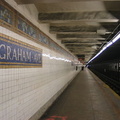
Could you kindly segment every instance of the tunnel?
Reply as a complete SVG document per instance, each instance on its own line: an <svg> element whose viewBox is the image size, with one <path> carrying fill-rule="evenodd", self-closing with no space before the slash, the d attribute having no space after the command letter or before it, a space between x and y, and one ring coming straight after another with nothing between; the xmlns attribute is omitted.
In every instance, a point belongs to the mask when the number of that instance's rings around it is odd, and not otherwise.
<svg viewBox="0 0 120 120"><path fill-rule="evenodd" d="M0 120L120 120L120 21L119 23L120 15L120 0L0 0Z"/></svg>

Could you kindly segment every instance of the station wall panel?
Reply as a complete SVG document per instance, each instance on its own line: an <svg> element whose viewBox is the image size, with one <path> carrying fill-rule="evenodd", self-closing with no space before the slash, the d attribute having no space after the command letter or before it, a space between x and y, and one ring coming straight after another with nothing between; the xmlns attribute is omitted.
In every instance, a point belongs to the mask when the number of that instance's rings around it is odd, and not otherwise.
<svg viewBox="0 0 120 120"><path fill-rule="evenodd" d="M53 102L60 94L70 82L77 74L79 70L76 71L75 63L78 63L77 59L71 54L61 45L59 41L57 41L54 35L50 35L48 31L48 25L40 25L37 21L37 11L33 5L25 5L19 6L12 0L6 0L9 4L1 1L0 4L1 5L0 10L0 49L0 55L1 59L0 64L1 64L0 71L0 120L37 120ZM32 62L32 56L31 60L25 59L25 57L23 61L18 60L17 53L18 48L14 46L17 45L22 47L25 46L32 51L40 48L41 52L41 59L42 63L36 67L35 65L31 66ZM4 59L4 55L8 56L9 52L9 62L7 57ZM3 43L4 37L8 43ZM25 50L23 56L28 53ZM21 23L18 17L22 18ZM12 42L11 47L9 42L10 40ZM43 36L40 38L39 33ZM21 26L25 24L25 27ZM18 41L15 43L12 41ZM11 56L14 56L13 60ZM8 45L9 47L4 48ZM5 63L3 66L3 61ZM34 50L33 47L36 49Z"/></svg>

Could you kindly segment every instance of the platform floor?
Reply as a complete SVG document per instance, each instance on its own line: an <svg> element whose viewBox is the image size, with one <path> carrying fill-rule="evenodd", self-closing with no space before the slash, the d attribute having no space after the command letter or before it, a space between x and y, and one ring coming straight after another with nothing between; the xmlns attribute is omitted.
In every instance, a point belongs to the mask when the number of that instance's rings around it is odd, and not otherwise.
<svg viewBox="0 0 120 120"><path fill-rule="evenodd" d="M71 83L68 87L62 94L49 109L45 114L40 120L120 120L120 113L113 102L104 92L102 87L104 87L104 85L99 83L100 80L96 80L89 70L86 67L83 72L82 70ZM111 94L113 94L112 91Z"/></svg>

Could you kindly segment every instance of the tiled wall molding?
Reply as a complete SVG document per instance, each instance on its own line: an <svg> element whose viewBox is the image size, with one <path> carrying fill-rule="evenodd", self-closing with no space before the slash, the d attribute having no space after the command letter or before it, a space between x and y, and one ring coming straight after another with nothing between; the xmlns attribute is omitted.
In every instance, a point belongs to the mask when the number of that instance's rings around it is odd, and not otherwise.
<svg viewBox="0 0 120 120"><path fill-rule="evenodd" d="M74 56L59 45L55 42L49 37L45 34L37 27L33 24L27 19L13 8L7 3L3 0L1 0L0 3L0 9L5 15L4 11L6 10L8 15L6 19L4 18L4 14L2 17L0 14L0 26L6 27L6 28L11 30L12 31L16 32L16 33L21 35L27 38L28 39L33 41L44 46L50 48L48 49L56 50L54 51L58 52L62 54L66 54L64 55L67 56L72 59L76 57Z"/></svg>

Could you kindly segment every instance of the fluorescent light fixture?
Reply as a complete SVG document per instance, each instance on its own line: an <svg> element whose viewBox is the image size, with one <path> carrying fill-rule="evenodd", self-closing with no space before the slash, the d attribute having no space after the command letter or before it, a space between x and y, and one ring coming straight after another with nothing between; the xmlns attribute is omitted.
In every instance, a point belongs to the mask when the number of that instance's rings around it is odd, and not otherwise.
<svg viewBox="0 0 120 120"><path fill-rule="evenodd" d="M107 47L105 45L100 52L103 52Z"/></svg>
<svg viewBox="0 0 120 120"><path fill-rule="evenodd" d="M87 63L89 63L102 53L104 51L114 43L119 40L120 36L120 32L118 32L116 36L109 42L105 45L103 47L92 59Z"/></svg>
<svg viewBox="0 0 120 120"><path fill-rule="evenodd" d="M114 42L109 42L106 46L106 48L112 45L113 43Z"/></svg>
<svg viewBox="0 0 120 120"><path fill-rule="evenodd" d="M114 37L112 41L114 44L118 39L119 41L120 36L120 33Z"/></svg>

